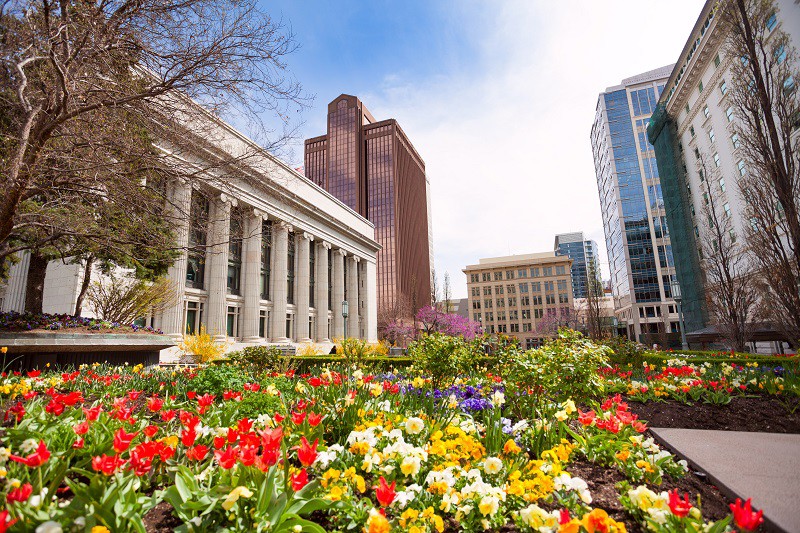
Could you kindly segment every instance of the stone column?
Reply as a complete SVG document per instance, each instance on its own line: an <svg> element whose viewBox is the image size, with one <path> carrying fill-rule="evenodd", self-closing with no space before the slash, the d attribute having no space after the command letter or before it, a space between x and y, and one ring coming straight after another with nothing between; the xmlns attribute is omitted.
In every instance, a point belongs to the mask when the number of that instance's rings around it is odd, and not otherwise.
<svg viewBox="0 0 800 533"><path fill-rule="evenodd" d="M172 226L175 230L176 245L180 250L180 255L168 269L168 278L172 282L175 293L175 302L173 306L163 311L161 319L161 328L164 332L177 340L181 339L185 331L185 326L183 316L184 298L186 281L190 218L192 186L188 181L177 179L172 183L167 210L172 220Z"/></svg>
<svg viewBox="0 0 800 533"><path fill-rule="evenodd" d="M365 293L363 297L365 307L364 312L364 319L365 339L370 342L377 342L378 338L377 329L378 308L377 310L377 286L376 263L367 259L368 260L364 260L363 276L364 274L363 287Z"/></svg>
<svg viewBox="0 0 800 533"><path fill-rule="evenodd" d="M262 230L263 221L266 217L266 213L255 208L245 221L243 247L243 289L244 305L242 310L241 327L243 342L258 343L262 340L258 335L259 331L259 323L261 292L260 282L261 276Z"/></svg>
<svg viewBox="0 0 800 533"><path fill-rule="evenodd" d="M345 251L341 249L337 249L333 254L333 264L332 283L333 281L332 296L333 331L332 334L334 339L345 337L344 326L344 320L342 316L342 302L344 299L344 289L345 285L344 274L344 259L346 255Z"/></svg>
<svg viewBox="0 0 800 533"><path fill-rule="evenodd" d="M309 327L310 309L310 247L314 237L308 233L304 232L297 235L297 260L295 325L297 336L297 342L311 342Z"/></svg>
<svg viewBox="0 0 800 533"><path fill-rule="evenodd" d="M317 244L316 258L315 291L316 289L315 302L317 314L316 337L316 342L329 342L328 332L328 255L331 245L324 241L322 241Z"/></svg>
<svg viewBox="0 0 800 533"><path fill-rule="evenodd" d="M227 275L228 269L231 208L236 205L236 200L223 193L211 202L208 245L207 252L208 278L207 321L207 331L216 341L226 340L227 324Z"/></svg>
<svg viewBox="0 0 800 533"><path fill-rule="evenodd" d="M347 321L347 337L359 338L359 299L358 276L359 257L352 255L347 258L348 263L347 276L347 291L349 307L349 315Z"/></svg>
<svg viewBox="0 0 800 533"><path fill-rule="evenodd" d="M284 343L289 341L285 334L286 330L287 306L288 264L288 234L291 226L283 221L273 223L272 230L272 247L271 286L272 311L271 324L272 342L280 342Z"/></svg>

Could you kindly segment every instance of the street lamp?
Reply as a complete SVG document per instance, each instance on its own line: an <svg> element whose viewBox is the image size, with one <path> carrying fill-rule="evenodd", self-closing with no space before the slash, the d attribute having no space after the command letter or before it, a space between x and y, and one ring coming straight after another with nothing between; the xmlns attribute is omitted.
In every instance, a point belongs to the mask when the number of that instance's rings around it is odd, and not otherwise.
<svg viewBox="0 0 800 533"><path fill-rule="evenodd" d="M343 338L347 338L347 320L349 313L349 305L347 300L342 301L342 316L344 320L344 331Z"/></svg>
<svg viewBox="0 0 800 533"><path fill-rule="evenodd" d="M688 350L688 345L686 340L685 331L682 308L681 304L682 298L680 286L678 280L673 280L670 285L672 297L677 305L679 317L679 324L681 336L682 350Z"/></svg>

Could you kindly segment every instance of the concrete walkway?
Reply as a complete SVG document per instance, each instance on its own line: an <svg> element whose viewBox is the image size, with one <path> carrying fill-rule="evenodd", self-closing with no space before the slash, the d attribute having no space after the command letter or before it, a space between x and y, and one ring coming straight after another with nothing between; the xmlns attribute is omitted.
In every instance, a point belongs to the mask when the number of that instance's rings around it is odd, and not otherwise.
<svg viewBox="0 0 800 533"><path fill-rule="evenodd" d="M650 429L663 445L708 475L709 479L731 498L752 498L753 508L763 509L765 524L769 531L800 532L800 435L788 434L657 428Z"/></svg>

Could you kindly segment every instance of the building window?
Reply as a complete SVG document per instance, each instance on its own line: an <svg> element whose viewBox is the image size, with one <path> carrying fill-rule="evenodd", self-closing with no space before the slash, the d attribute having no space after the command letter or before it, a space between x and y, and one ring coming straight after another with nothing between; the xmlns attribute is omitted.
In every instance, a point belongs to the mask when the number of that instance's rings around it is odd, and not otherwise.
<svg viewBox="0 0 800 533"><path fill-rule="evenodd" d="M186 334L193 335L199 331L203 318L203 303L196 301L187 301L185 314L186 318L185 325L186 323L185 332Z"/></svg>
<svg viewBox="0 0 800 533"><path fill-rule="evenodd" d="M552 276L553 276L553 267L543 267L543 276L547 277Z"/></svg>
<svg viewBox="0 0 800 533"><path fill-rule="evenodd" d="M549 305L554 305L555 303L555 295L553 294L547 294L546 297L546 304Z"/></svg>
<svg viewBox="0 0 800 533"><path fill-rule="evenodd" d="M508 294L516 294L516 286L512 284L513 285L507 285L506 289Z"/></svg>
<svg viewBox="0 0 800 533"><path fill-rule="evenodd" d="M728 122L730 123L733 119L734 113L733 106L729 106L726 110L726 117Z"/></svg>
<svg viewBox="0 0 800 533"><path fill-rule="evenodd" d="M715 68L719 66L721 61L720 58L719 54L718 52L715 56L713 61L714 63Z"/></svg>
<svg viewBox="0 0 800 533"><path fill-rule="evenodd" d="M704 86L702 80L701 80L698 85L698 92L701 93L702 93Z"/></svg>
<svg viewBox="0 0 800 533"><path fill-rule="evenodd" d="M691 137L695 138L695 130L693 124L689 129Z"/></svg>
<svg viewBox="0 0 800 533"><path fill-rule="evenodd" d="M262 308L259 313L259 337L264 338L268 338L268 311Z"/></svg>
<svg viewBox="0 0 800 533"><path fill-rule="evenodd" d="M724 211L726 215L726 217L730 217L731 216L731 212L729 203L725 203L723 206Z"/></svg>
<svg viewBox="0 0 800 533"><path fill-rule="evenodd" d="M520 293L528 293L529 289L529 287L528 283L520 283L519 285Z"/></svg>
<svg viewBox="0 0 800 533"><path fill-rule="evenodd" d="M541 309L534 309L534 317L535 319L539 319L543 318L543 310Z"/></svg>
<svg viewBox="0 0 800 533"><path fill-rule="evenodd" d="M231 211L230 223L229 250L227 280L227 293L237 295L241 294L242 251L243 239L243 221L241 211L237 209Z"/></svg>
<svg viewBox="0 0 800 533"><path fill-rule="evenodd" d="M554 282L552 281L545 281L544 285L545 287L545 291L548 292L553 292L554 290Z"/></svg>
<svg viewBox="0 0 800 533"><path fill-rule="evenodd" d="M530 309L529 309L522 310L522 314L521 312L522 318L523 320L532 318L531 317L531 311Z"/></svg>
<svg viewBox="0 0 800 533"><path fill-rule="evenodd" d="M532 328L532 327L531 323L523 323L523 332L530 332ZM529 316L528 318L530 318Z"/></svg>
<svg viewBox="0 0 800 533"><path fill-rule="evenodd" d="M470 274L470 278L471 282L475 283L479 282L479 275L477 274Z"/></svg>
<svg viewBox="0 0 800 533"><path fill-rule="evenodd" d="M517 323L512 323L514 324L510 324L510 332L513 333L518 333L519 331L519 324Z"/></svg>
<svg viewBox="0 0 800 533"><path fill-rule="evenodd" d="M532 288L532 292L541 292L541 282L532 282L531 287Z"/></svg>
<svg viewBox="0 0 800 533"><path fill-rule="evenodd" d="M557 287L559 291L563 291L566 290L567 286L567 284L566 280L557 280Z"/></svg>
<svg viewBox="0 0 800 533"><path fill-rule="evenodd" d="M532 299L532 304L535 306L541 306L542 304L542 296L540 295L534 295Z"/></svg>
<svg viewBox="0 0 800 533"><path fill-rule="evenodd" d="M511 280L514 279L514 273L512 270L508 270L507 272L506 270L506 278L507 280Z"/></svg>
<svg viewBox="0 0 800 533"><path fill-rule="evenodd" d="M239 336L239 306L228 306L227 311L226 332L228 337L234 337L234 338Z"/></svg>
<svg viewBox="0 0 800 533"><path fill-rule="evenodd" d="M708 135L711 143L714 143L715 141L715 133L713 128L712 128L708 131Z"/></svg>
<svg viewBox="0 0 800 533"><path fill-rule="evenodd" d="M492 292L492 288L488 286L483 288L483 295L486 296L491 296Z"/></svg>
<svg viewBox="0 0 800 533"><path fill-rule="evenodd" d="M703 113L706 118L708 118L710 115L710 111L707 105L706 104L703 108Z"/></svg>
<svg viewBox="0 0 800 533"><path fill-rule="evenodd" d="M272 221L262 221L262 228L261 255L261 299L270 300L270 273L271 257L272 235Z"/></svg>
<svg viewBox="0 0 800 533"><path fill-rule="evenodd" d="M529 296L521 296L520 299L520 304L523 306L529 306L530 304L530 300Z"/></svg>
<svg viewBox="0 0 800 533"><path fill-rule="evenodd" d="M715 167L719 168L721 164L721 162L720 157L718 153L714 153L713 158L714 163Z"/></svg>
<svg viewBox="0 0 800 533"><path fill-rule="evenodd" d="M718 183L720 188L723 193L726 191L724 178L720 178Z"/></svg>
<svg viewBox="0 0 800 533"><path fill-rule="evenodd" d="M700 158L700 153L699 148L695 147L694 152L695 157L698 161Z"/></svg>
<svg viewBox="0 0 800 533"><path fill-rule="evenodd" d="M734 149L738 149L740 145L740 140L738 134L739 133L734 133L731 137L731 141L734 148Z"/></svg>
<svg viewBox="0 0 800 533"><path fill-rule="evenodd" d="M494 280L497 281L501 281L502 279L503 273L499 271L494 273Z"/></svg>
<svg viewBox="0 0 800 533"><path fill-rule="evenodd" d="M727 87L725 80L723 80L720 85L720 87L719 85L720 91L723 96L726 95L728 90Z"/></svg>
<svg viewBox="0 0 800 533"><path fill-rule="evenodd" d="M564 293L559 293L559 303L564 304L565 304L569 303L568 294Z"/></svg>
<svg viewBox="0 0 800 533"><path fill-rule="evenodd" d="M689 114L690 112L690 108L688 102L685 106L685 110L686 114Z"/></svg>
<svg viewBox="0 0 800 533"><path fill-rule="evenodd" d="M508 300L508 306L511 307L516 307L516 297L509 297Z"/></svg>
<svg viewBox="0 0 800 533"><path fill-rule="evenodd" d="M519 269L517 274L519 278L526 278L528 277L528 273L527 269Z"/></svg>
<svg viewBox="0 0 800 533"><path fill-rule="evenodd" d="M565 272L565 267L564 265L560 265L556 267L556 275L565 275L566 271Z"/></svg>
<svg viewBox="0 0 800 533"><path fill-rule="evenodd" d="M739 160L737 164L737 166L740 176L745 176L746 172L745 164L743 160Z"/></svg>
<svg viewBox="0 0 800 533"><path fill-rule="evenodd" d="M190 214L189 247L187 257L187 263L186 286L199 289L204 289L204 276L209 208L208 199L197 191L192 191Z"/></svg>
<svg viewBox="0 0 800 533"><path fill-rule="evenodd" d="M504 289L502 285L498 285L496 286L495 287L495 294L499 295L504 294Z"/></svg>
<svg viewBox="0 0 800 533"><path fill-rule="evenodd" d="M777 16L775 12L773 12L768 18L766 22L766 26L768 30L768 31L772 31L775 27L777 23Z"/></svg>
<svg viewBox="0 0 800 533"><path fill-rule="evenodd" d="M483 273L482 274L482 281L485 282L491 281L491 275L489 272L485 272Z"/></svg>

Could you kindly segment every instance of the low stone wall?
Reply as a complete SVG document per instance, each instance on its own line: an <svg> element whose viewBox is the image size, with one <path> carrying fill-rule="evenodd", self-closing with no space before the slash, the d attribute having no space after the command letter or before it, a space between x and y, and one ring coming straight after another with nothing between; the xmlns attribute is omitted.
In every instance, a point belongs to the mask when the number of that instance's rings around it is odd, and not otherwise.
<svg viewBox="0 0 800 533"><path fill-rule="evenodd" d="M51 367L76 367L82 364L103 363L114 365L130 364L159 365L159 355L161 350L175 345L175 341L168 336L144 334L109 334L38 332L24 332L22 333L0 333L0 345L8 348L5 358L5 365L11 370L30 370L44 367L49 363Z"/></svg>

